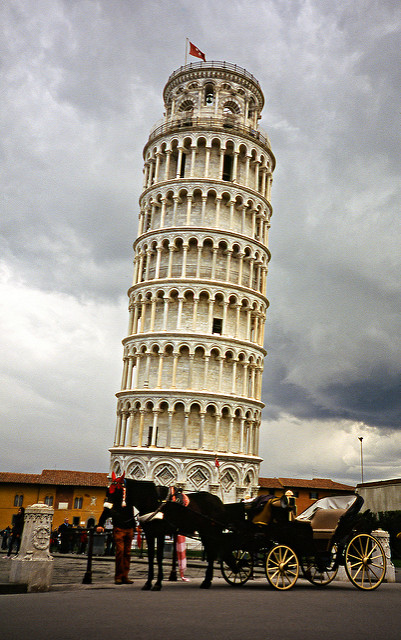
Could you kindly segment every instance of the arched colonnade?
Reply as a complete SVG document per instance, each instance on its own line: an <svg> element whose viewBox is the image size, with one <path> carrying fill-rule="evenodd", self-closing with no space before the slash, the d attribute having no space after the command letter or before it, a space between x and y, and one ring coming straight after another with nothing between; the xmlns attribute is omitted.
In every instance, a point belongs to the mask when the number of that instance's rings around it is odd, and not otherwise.
<svg viewBox="0 0 401 640"><path fill-rule="evenodd" d="M255 294L247 296L228 291L223 291L210 287L206 288L201 286L195 287L183 286L147 287L143 289L137 285L130 291L128 335L158 332L188 332L201 333L210 335L215 334L251 342L263 347L264 325L266 317L267 303L266 299L258 299Z"/></svg>
<svg viewBox="0 0 401 640"><path fill-rule="evenodd" d="M258 193L269 202L271 196L272 174L272 156L264 149L250 143L239 137L222 134L206 135L196 132L179 136L163 137L158 144L153 145L146 150L145 157L143 190L147 189L158 183L183 178L191 178L202 177L208 180L221 180L238 184Z"/></svg>
<svg viewBox="0 0 401 640"><path fill-rule="evenodd" d="M259 241L266 246L268 242L268 231L270 227L271 209L270 205L261 199L252 198L238 187L225 187L217 185L211 187L200 184L194 185L184 184L165 185L144 193L140 200L140 207L138 237L149 230L162 229L168 227L202 227L228 229L233 232L245 235Z"/></svg>
<svg viewBox="0 0 401 640"><path fill-rule="evenodd" d="M259 353L221 345L209 345L168 340L164 341L152 340L151 345L137 341L125 344L124 363L121 385L121 391L141 389L178 389L182 391L205 392L213 388L214 393L248 398L259 401L261 397L261 391L263 367L263 356Z"/></svg>
<svg viewBox="0 0 401 640"><path fill-rule="evenodd" d="M221 460L220 467L216 468L213 458L204 459L200 457L196 460L191 459L183 461L181 457L177 459L172 451L172 456L165 456L163 460L153 458L150 450L149 460L144 462L143 451L141 457L130 454L123 457L116 455L111 469L119 476L125 471L126 477L141 480L148 478L152 478L156 484L170 486L172 485L186 487L190 490L205 490L213 492L223 498L230 496L229 501L238 501L250 493L257 482L257 472L254 463L247 461L240 465L234 464L229 460Z"/></svg>
<svg viewBox="0 0 401 640"><path fill-rule="evenodd" d="M257 455L260 424L260 410L245 410L243 406L219 405L215 403L175 400L130 400L120 398L117 411L117 420L114 446L123 447L148 447L187 450L194 450Z"/></svg>
<svg viewBox="0 0 401 640"><path fill-rule="evenodd" d="M269 259L271 254L264 248L242 240L234 240L216 233L200 233L196 235L177 233L167 235L159 234L155 237L146 237L136 244L135 249L133 284L146 281L167 278L191 278L211 280L217 280L253 289L263 294L265 293Z"/></svg>

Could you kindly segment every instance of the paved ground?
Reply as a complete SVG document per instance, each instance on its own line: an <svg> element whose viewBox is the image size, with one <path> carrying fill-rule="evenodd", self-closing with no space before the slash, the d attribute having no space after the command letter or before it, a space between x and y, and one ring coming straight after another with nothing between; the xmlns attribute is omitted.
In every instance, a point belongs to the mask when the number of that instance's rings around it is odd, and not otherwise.
<svg viewBox="0 0 401 640"><path fill-rule="evenodd" d="M54 563L51 590L59 590L105 588L112 588L121 589L119 585L114 585L114 558L110 557L94 556L92 563L92 585L83 585L82 582L87 570L87 557L83 555L63 554L53 553ZM147 563L146 558L142 559L132 557L130 577L140 586L146 581ZM194 560L188 560L186 575L190 580L196 579L200 581L204 574L206 565L202 562ZM0 553L0 584L8 584L11 559L4 559L6 554ZM260 581L267 587L266 579L262 567L257 567L255 574L256 582ZM169 577L170 561L165 559L165 580ZM401 568L397 568L396 573L396 582L401 584ZM216 567L215 576L220 578L221 574L219 567Z"/></svg>
<svg viewBox="0 0 401 640"><path fill-rule="evenodd" d="M218 569L211 590L199 590L204 571L204 563L190 562L186 574L191 581L170 583L166 581L161 592L145 592L140 589L145 581L146 561L134 561L130 572L135 584L118 586L113 583L114 558L94 558L93 563L93 584L81 585L86 569L86 557L54 554L53 584L50 591L45 593L0 594L0 637L9 640L47 640L54 637L58 640L111 640L114 636L118 640L210 640L222 638L233 640L256 638L263 640L371 640L399 640L401 624L401 570L397 571L397 584L382 584L376 592L361 592L348 583L333 583L324 589L319 589L300 579L292 590L283 593L269 587L260 567L254 580L239 588L230 587L222 578ZM0 582L7 582L11 560L0 558Z"/></svg>
<svg viewBox="0 0 401 640"><path fill-rule="evenodd" d="M87 569L87 557L71 554L63 554L53 553L54 565L51 590L61 590L77 588L83 589L94 588L112 588L121 589L121 587L114 584L114 557L93 557L92 566L92 585L83 585L82 581ZM145 582L147 571L147 559L133 558L131 562L131 576L140 586ZM188 562L188 568L185 575L191 579L203 577L206 565L198 561ZM5 554L0 554L0 584L8 584L11 559L5 560ZM170 566L169 561L165 560L165 575L168 579Z"/></svg>
<svg viewBox="0 0 401 640"><path fill-rule="evenodd" d="M401 584L384 584L375 592L361 592L348 583L331 584L325 589L318 589L300 579L291 591L280 592L268 587L266 579L257 579L240 588L232 588L220 577L216 578L210 590L199 590L201 579L195 576L190 582L166 583L160 593L141 591L142 580L135 580L134 584L117 587L113 584L99 581L92 587L54 590L44 593L0 595L0 637L6 640L47 640L52 637L61 640L194 640L245 640L257 638L261 640L376 640L399 640L401 624Z"/></svg>

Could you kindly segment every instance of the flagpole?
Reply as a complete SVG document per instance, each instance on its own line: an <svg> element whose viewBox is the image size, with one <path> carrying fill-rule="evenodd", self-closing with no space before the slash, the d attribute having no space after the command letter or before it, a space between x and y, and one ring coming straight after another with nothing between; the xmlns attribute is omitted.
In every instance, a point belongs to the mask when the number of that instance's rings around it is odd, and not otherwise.
<svg viewBox="0 0 401 640"><path fill-rule="evenodd" d="M185 67L187 64L187 52L189 39L187 38L186 37L185 50Z"/></svg>

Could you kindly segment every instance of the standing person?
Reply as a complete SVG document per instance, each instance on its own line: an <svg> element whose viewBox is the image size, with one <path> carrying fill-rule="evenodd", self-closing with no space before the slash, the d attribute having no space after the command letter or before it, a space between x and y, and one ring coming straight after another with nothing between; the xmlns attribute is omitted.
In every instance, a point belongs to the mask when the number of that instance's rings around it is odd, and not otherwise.
<svg viewBox="0 0 401 640"><path fill-rule="evenodd" d="M60 542L60 547L59 552L65 554L69 552L70 548L70 543L69 545L70 537L70 528L71 526L67 517L66 516L63 523L58 527L58 531Z"/></svg>
<svg viewBox="0 0 401 640"><path fill-rule="evenodd" d="M8 540L11 533L11 527L9 526L7 526L4 530L0 532L2 536L2 541L1 548L2 550L6 550L8 547Z"/></svg>
<svg viewBox="0 0 401 640"><path fill-rule="evenodd" d="M112 482L108 490L104 507L97 526L97 532L103 532L105 523L108 518L111 518L113 525L113 533L115 545L115 584L132 584L133 582L128 576L130 567L131 547L134 533L135 521L132 507L127 507L125 501L125 485L124 480L125 472L121 477L117 478L114 472L112 472Z"/></svg>
<svg viewBox="0 0 401 640"><path fill-rule="evenodd" d="M16 544L16 550L15 555L18 555L21 543L22 534L24 525L24 514L25 510L24 507L20 507L16 516L14 522L11 532L8 548L7 557L11 557L12 549L15 542Z"/></svg>
<svg viewBox="0 0 401 640"><path fill-rule="evenodd" d="M185 571L187 566L186 557L186 537L182 535L176 535L176 545L177 557L179 569L181 580L186 582L190 580L185 577Z"/></svg>

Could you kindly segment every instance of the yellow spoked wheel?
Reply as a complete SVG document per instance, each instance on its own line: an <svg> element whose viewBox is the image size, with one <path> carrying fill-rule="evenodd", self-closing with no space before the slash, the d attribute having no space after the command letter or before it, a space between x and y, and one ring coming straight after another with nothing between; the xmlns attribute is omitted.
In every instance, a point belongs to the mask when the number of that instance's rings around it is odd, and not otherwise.
<svg viewBox="0 0 401 640"><path fill-rule="evenodd" d="M372 536L368 534L357 534L349 543L346 549L345 556L345 568L349 579L355 587L364 590L373 590L380 586L385 576L386 570L386 560L384 551L380 543Z"/></svg>
<svg viewBox="0 0 401 640"><path fill-rule="evenodd" d="M294 551L289 547L285 545L277 545L271 549L266 558L265 567L266 576L270 584L275 588L281 590L287 590L293 587L297 580L299 573L299 561Z"/></svg>
<svg viewBox="0 0 401 640"><path fill-rule="evenodd" d="M231 552L230 556L221 562L221 570L224 578L231 586L241 586L246 583L253 574L253 562L251 554L247 551L238 549Z"/></svg>

